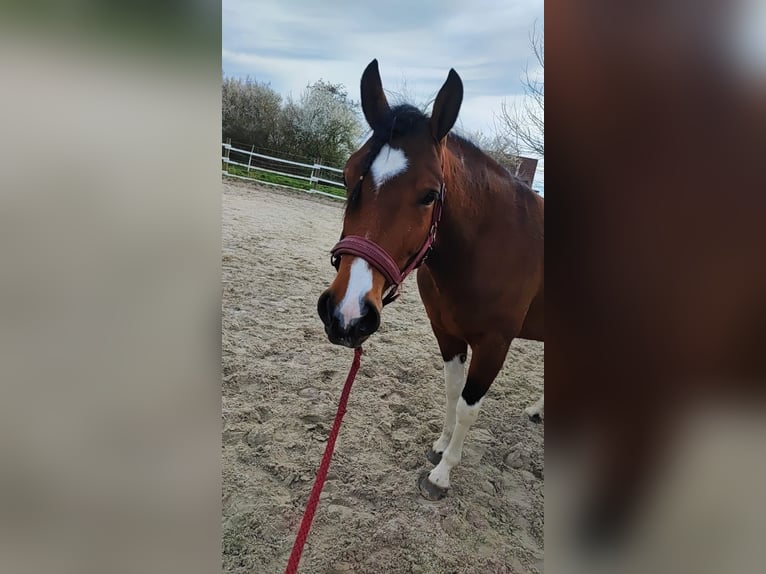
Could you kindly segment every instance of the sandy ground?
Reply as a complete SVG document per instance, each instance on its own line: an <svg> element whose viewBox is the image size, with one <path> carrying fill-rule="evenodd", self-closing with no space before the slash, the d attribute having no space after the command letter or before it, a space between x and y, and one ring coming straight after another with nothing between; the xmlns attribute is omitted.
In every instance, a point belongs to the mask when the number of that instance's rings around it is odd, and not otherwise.
<svg viewBox="0 0 766 574"><path fill-rule="evenodd" d="M431 467L424 454L440 432L444 413L442 362L413 278L409 278L402 297L384 311L381 329L366 345L361 369L353 388L327 482L301 562L300 573L508 573L543 572L543 426L527 422L522 410L536 399L543 388L543 344L515 340L505 366L485 400L478 420L467 436L462 464L453 470L449 497L436 503L421 498L416 484L420 471ZM283 573L336 409L338 398L352 358L352 351L329 344L316 311L316 300L335 274L329 262L329 250L340 235L342 202L226 179L223 185L223 571L235 573Z"/></svg>

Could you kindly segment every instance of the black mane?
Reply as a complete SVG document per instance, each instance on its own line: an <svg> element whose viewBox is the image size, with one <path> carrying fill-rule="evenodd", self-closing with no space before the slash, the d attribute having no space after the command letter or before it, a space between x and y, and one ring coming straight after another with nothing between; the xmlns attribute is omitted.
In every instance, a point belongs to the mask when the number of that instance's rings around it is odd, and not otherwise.
<svg viewBox="0 0 766 574"><path fill-rule="evenodd" d="M419 127L427 126L431 118L419 109L409 104L401 104L392 107L381 121L379 125L375 126L373 137L383 139L388 142L394 138L404 136L414 131Z"/></svg>

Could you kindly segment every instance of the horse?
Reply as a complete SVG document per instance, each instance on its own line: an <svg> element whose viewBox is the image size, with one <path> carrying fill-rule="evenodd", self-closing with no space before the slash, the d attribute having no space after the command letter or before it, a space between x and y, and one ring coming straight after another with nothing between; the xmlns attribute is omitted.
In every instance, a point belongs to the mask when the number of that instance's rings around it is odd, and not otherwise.
<svg viewBox="0 0 766 574"><path fill-rule="evenodd" d="M408 104L390 106L383 90L377 60L371 61L361 76L361 106L373 134L347 161L343 173L347 196L341 239L332 250L332 261L338 271L330 286L318 298L317 309L331 343L357 349L380 327L382 308L396 299L401 283L408 274L417 268L417 285L443 360L446 392L446 414L442 432L425 456L435 467L419 477L419 490L426 499L438 500L447 495L451 470L460 462L465 435L477 419L483 399L503 365L511 343L516 338L544 341L544 199L469 141L451 132L463 101L463 82L453 68L434 100L431 116ZM527 414L539 417L541 400ZM472 358L466 372L467 349L470 345Z"/></svg>

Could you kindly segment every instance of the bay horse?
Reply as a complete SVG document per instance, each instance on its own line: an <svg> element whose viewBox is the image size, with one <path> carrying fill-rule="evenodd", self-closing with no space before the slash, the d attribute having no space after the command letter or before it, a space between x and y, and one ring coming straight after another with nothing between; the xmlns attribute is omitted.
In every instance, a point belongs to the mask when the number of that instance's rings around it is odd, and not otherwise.
<svg viewBox="0 0 766 574"><path fill-rule="evenodd" d="M444 362L446 394L446 416L442 432L426 456L436 467L420 477L419 486L422 496L435 501L445 496L450 484L450 471L460 462L465 435L477 418L483 398L503 365L513 338L544 341L544 200L469 141L450 132L457 119L463 97L463 83L453 68L436 97L430 117L411 105L390 106L384 93L376 59L365 68L361 80L361 105L373 135L348 159L343 172L348 195L340 242L331 250L338 275L318 299L318 312L330 342L356 349L379 328L382 308L397 297L404 277L417 267L417 285ZM473 351L466 378L467 346ZM540 401L527 413L536 416Z"/></svg>

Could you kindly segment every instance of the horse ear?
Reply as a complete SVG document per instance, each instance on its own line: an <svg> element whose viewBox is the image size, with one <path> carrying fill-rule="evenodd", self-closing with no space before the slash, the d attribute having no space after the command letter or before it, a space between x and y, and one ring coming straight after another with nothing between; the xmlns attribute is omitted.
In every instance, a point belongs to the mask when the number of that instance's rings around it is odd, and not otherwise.
<svg viewBox="0 0 766 574"><path fill-rule="evenodd" d="M450 69L447 79L437 95L433 108L431 119L431 131L435 140L439 142L443 139L454 125L457 119L463 97L463 85L461 79L454 69Z"/></svg>
<svg viewBox="0 0 766 574"><path fill-rule="evenodd" d="M378 65L377 59L373 59L364 70L361 80L361 102L364 115L368 123L373 130L377 127L390 109L388 102L383 90Z"/></svg>

